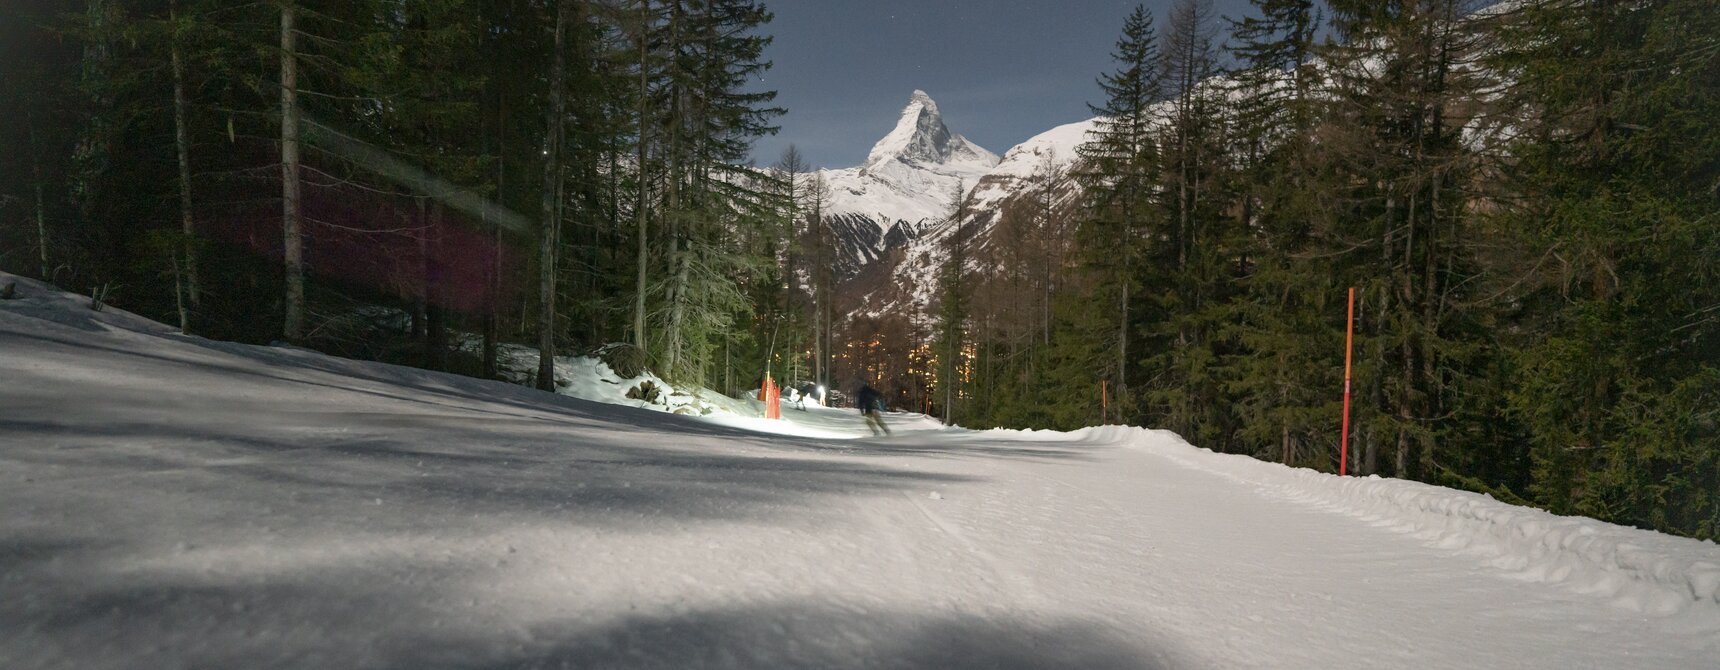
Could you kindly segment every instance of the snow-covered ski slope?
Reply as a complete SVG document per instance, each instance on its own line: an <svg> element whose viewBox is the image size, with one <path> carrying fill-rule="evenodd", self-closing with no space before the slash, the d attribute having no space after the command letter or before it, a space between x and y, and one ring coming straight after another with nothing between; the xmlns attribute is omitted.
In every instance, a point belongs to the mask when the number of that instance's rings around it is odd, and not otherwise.
<svg viewBox="0 0 1720 670"><path fill-rule="evenodd" d="M1720 546L1511 507L1482 497L1404 482L1330 477L1198 450L1167 433L1106 427L1071 434L947 431L926 420L895 414L895 438L866 438L859 418L841 410L786 411L787 427L752 420L723 423L537 393L529 389L288 350L208 342L20 280L21 300L0 301L0 668L610 668L1720 668Z"/></svg>

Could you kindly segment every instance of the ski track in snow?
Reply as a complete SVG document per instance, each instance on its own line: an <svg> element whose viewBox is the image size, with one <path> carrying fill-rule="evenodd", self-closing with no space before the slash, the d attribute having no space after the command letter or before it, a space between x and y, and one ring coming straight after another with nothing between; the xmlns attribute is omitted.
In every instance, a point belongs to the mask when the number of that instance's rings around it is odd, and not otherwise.
<svg viewBox="0 0 1720 670"><path fill-rule="evenodd" d="M897 437L873 440L851 410L784 411L796 431L832 437L794 437L397 367L189 338L115 309L94 314L77 299L20 279L24 300L0 302L0 668L270 667L655 668L1714 668L1720 655L1720 605L1700 598L1709 566L1720 566L1717 546L1524 510L1410 483L1339 479L1199 452L1167 433L1106 428L1069 433L945 430L920 416L890 416ZM1604 563L1554 555L1574 567L1557 575L1534 573L1535 560L1510 562L1514 545L1476 530L1477 519L1506 519L1517 534L1565 524L1630 547L1628 564L1655 567L1617 576ZM1697 594L1667 608L1662 586L1688 583ZM1426 516L1456 505L1467 511L1436 524Z"/></svg>

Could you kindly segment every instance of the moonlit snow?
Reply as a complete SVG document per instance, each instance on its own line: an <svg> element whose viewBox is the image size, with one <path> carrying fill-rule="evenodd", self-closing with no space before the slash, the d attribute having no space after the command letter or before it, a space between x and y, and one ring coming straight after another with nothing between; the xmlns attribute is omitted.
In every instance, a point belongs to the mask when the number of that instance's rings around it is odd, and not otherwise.
<svg viewBox="0 0 1720 670"><path fill-rule="evenodd" d="M207 342L11 275L23 298L0 302L0 668L354 667L595 668L1715 668L1720 649L1720 546L1551 514L1416 483L1323 475L1195 449L1170 433L1112 427L1066 433L948 430L919 415L889 414L895 438L873 439L851 409L785 409L783 423L738 417L698 418L535 392L521 387L276 348Z"/></svg>

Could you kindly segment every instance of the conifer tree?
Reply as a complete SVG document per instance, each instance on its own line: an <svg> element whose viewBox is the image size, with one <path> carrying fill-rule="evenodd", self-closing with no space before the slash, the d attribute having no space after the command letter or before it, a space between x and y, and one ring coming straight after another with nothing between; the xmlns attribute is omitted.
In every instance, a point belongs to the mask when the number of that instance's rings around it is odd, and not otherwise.
<svg viewBox="0 0 1720 670"><path fill-rule="evenodd" d="M967 366L965 350L968 338L969 298L967 285L969 233L966 223L968 212L965 183L958 183L952 192L951 208L943 223L945 260L938 273L938 304L936 349L941 367L939 374L942 399L943 420L946 425L955 425L958 415L955 407L962 400L964 376Z"/></svg>
<svg viewBox="0 0 1720 670"><path fill-rule="evenodd" d="M304 283L300 124L298 68L298 41L299 33L297 0L282 0L280 7L280 73L279 77L281 128L282 213L284 248L283 255L285 271L285 308L282 335L289 342L302 342L305 331L305 290Z"/></svg>
<svg viewBox="0 0 1720 670"><path fill-rule="evenodd" d="M669 0L662 28L666 70L662 95L667 113L661 126L665 189L660 209L666 222L668 273L659 283L663 303L661 374L696 383L704 378L714 344L729 327L734 314L746 308L747 300L731 278L755 271L763 259L736 244L742 228L776 225L781 208L771 188L759 186L754 173L742 166L752 139L776 131L769 122L783 110L768 106L776 93L751 91L748 82L770 67L761 57L770 38L755 33L772 15L754 0L721 0L703 3Z"/></svg>
<svg viewBox="0 0 1720 670"><path fill-rule="evenodd" d="M1098 316L1112 323L1104 344L1113 354L1103 376L1111 381L1123 418L1128 416L1133 330L1133 309L1145 225L1154 196L1154 183L1159 158L1156 143L1151 134L1153 107L1161 92L1160 60L1152 16L1138 4L1126 20L1112 56L1118 70L1103 75L1098 82L1106 102L1089 106L1098 117L1095 128L1081 148L1082 170L1077 173L1087 199L1087 212L1077 234L1085 267L1099 278L1093 285L1099 292L1098 299L1114 314Z"/></svg>
<svg viewBox="0 0 1720 670"><path fill-rule="evenodd" d="M1224 139L1228 121L1220 111L1216 90L1207 80L1216 72L1213 14L1207 0L1183 0L1173 7L1160 64L1169 94L1158 135L1163 154L1159 178L1163 195L1148 225L1149 253L1146 304L1151 308L1140 313L1140 329L1150 350L1143 363L1146 376L1153 381L1143 394L1149 402L1143 409L1155 425L1164 425L1223 451L1230 434L1224 399L1218 393L1215 363L1222 350L1215 333L1226 319L1225 311L1235 276L1236 225L1222 213L1226 203Z"/></svg>
<svg viewBox="0 0 1720 670"><path fill-rule="evenodd" d="M1314 132L1319 113L1317 98L1318 73L1314 62L1319 13L1311 0L1254 0L1255 15L1231 21L1231 51L1238 62L1231 71L1234 128L1227 151L1236 158L1237 203L1233 206L1246 238L1237 263L1244 279L1233 308L1234 319L1222 332L1236 347L1221 364L1226 393L1233 396L1242 447L1284 463L1330 467L1336 443L1332 431L1339 408L1330 389L1337 388L1330 343L1341 341L1333 298L1344 293L1312 258L1322 249L1315 243L1316 230L1324 230L1319 195L1326 191L1317 159Z"/></svg>
<svg viewBox="0 0 1720 670"><path fill-rule="evenodd" d="M1464 348L1455 336L1463 315L1453 309L1471 260L1463 243L1469 157L1460 140L1452 103L1470 88L1458 60L1475 51L1470 37L1458 23L1458 0L1443 0L1389 5L1346 1L1329 3L1340 42L1323 49L1333 68L1335 105L1327 145L1339 167L1336 178L1350 185L1339 196L1338 220L1327 234L1354 242L1338 261L1358 286L1359 336L1365 335L1357 353L1364 370L1360 384L1373 399L1361 420L1365 464L1374 464L1385 440L1392 441L1392 473L1401 477L1433 477L1436 473L1435 444L1442 429L1445 370L1459 367Z"/></svg>
<svg viewBox="0 0 1720 670"><path fill-rule="evenodd" d="M1509 183L1522 190L1500 214L1500 227L1514 243L1497 271L1504 332L1513 349L1510 413L1529 435L1533 499L1553 510L1712 539L1720 536L1720 458L1714 408L1720 405L1720 298L1713 260L1720 244L1714 213L1720 198L1720 166L1713 161L1720 138L1713 120L1720 109L1720 19L1708 3L1675 0L1655 3L1538 1L1525 4L1498 18L1502 47L1490 63L1514 83L1502 106L1519 110L1527 125L1508 149L1517 160L1505 166Z"/></svg>
<svg viewBox="0 0 1720 670"><path fill-rule="evenodd" d="M554 8L554 38L547 95L550 102L546 116L547 129L544 138L544 171L539 222L539 313L538 336L539 366L537 373L537 385L540 390L555 391L554 366L557 290L556 263L559 253L561 217L562 142L564 138L567 55L567 37L573 0L556 0Z"/></svg>
<svg viewBox="0 0 1720 670"><path fill-rule="evenodd" d="M803 213L804 223L800 237L800 245L807 261L806 277L810 291L808 304L813 356L813 372L815 381L827 388L832 386L831 368L834 355L834 288L835 280L831 246L832 242L824 216L825 206L830 197L830 189L821 170L808 176Z"/></svg>

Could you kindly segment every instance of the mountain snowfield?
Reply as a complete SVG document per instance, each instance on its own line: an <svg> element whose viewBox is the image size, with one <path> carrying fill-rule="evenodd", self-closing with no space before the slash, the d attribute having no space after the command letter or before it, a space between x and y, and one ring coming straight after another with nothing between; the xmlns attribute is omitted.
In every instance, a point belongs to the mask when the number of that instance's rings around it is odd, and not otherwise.
<svg viewBox="0 0 1720 670"><path fill-rule="evenodd" d="M865 165L852 168L820 171L831 192L825 211L836 218L851 215L868 218L884 232L902 222L921 224L949 216L957 188L967 189L998 165L999 157L947 129L936 103L925 92L915 90L894 128L871 148Z"/></svg>
<svg viewBox="0 0 1720 670"><path fill-rule="evenodd" d="M949 236L961 229L973 245L982 247L991 243L990 233L1006 206L1014 199L1024 197L1042 180L1049 178L1056 182L1054 207L1064 211L1071 206L1080 193L1078 186L1066 175L1078 158L1078 151L1098 124L1098 118L1057 127L1028 139L1007 152L999 163L973 184L966 196L967 215L958 222L945 217L936 221L924 233L910 241L900 259L900 264L886 272L872 273L872 277L887 277L888 281L860 288L856 292L864 294L856 311L862 314L905 313L921 319L933 312L938 274L946 258Z"/></svg>
<svg viewBox="0 0 1720 670"><path fill-rule="evenodd" d="M1070 433L944 429L923 416L891 414L895 437L872 439L851 410L787 409L784 422L741 417L756 401L722 400L732 410L695 418L538 392L519 386L327 356L299 349L210 342L34 282L0 273L21 295L0 306L0 668L258 667L737 668L1713 668L1720 655L1720 545L1506 505L1485 496L1392 479L1343 478L1202 450L1167 432L1104 426Z"/></svg>
<svg viewBox="0 0 1720 670"><path fill-rule="evenodd" d="M1001 158L947 128L936 102L925 91L915 90L893 129L873 146L864 165L850 168L819 170L830 190L825 219L841 251L837 263L839 276L849 284L842 292L854 297L857 314L876 314L887 310L906 309L918 316L929 310L934 274L944 255L942 244L956 227L950 219L958 196L967 202L968 214L960 224L986 231L1010 199L1022 195L1034 182L1035 175L1050 170L1066 172L1095 124L1095 119L1063 125L1031 138L1007 151ZM1067 184L1060 196L1065 203L1077 193Z"/></svg>

